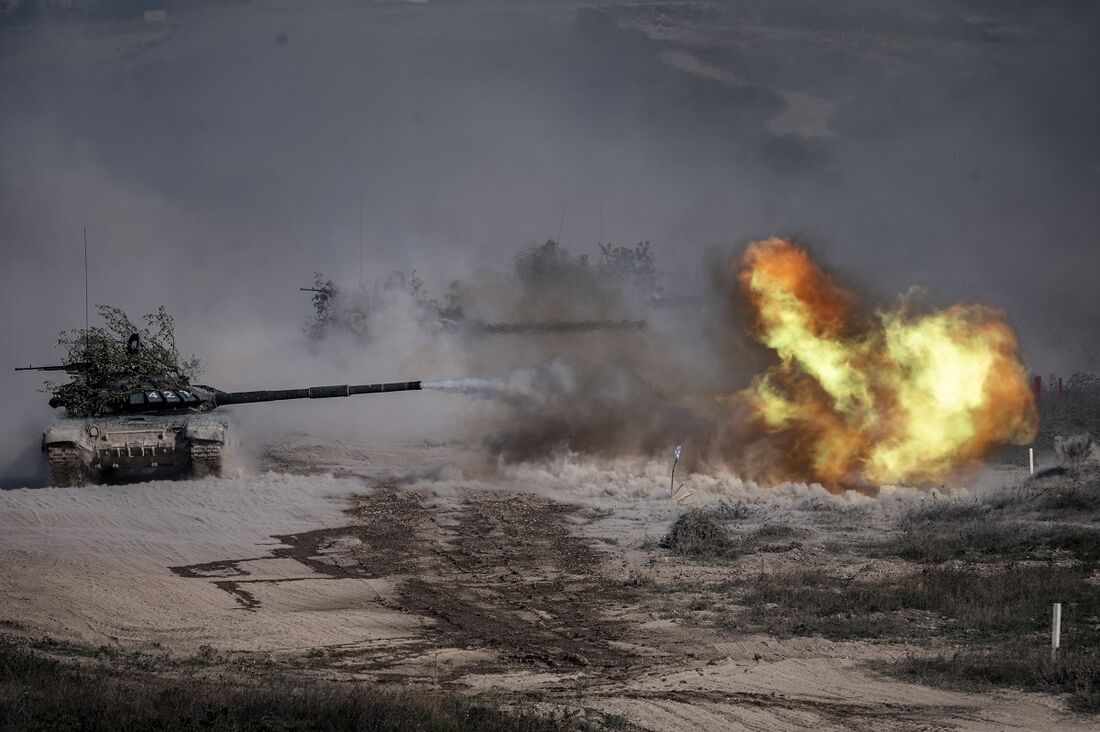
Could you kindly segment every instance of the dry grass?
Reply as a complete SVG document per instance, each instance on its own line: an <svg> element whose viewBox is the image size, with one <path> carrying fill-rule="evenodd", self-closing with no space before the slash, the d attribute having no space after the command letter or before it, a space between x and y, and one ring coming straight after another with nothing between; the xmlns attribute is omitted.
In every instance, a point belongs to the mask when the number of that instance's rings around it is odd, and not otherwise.
<svg viewBox="0 0 1100 732"><path fill-rule="evenodd" d="M1070 478L1060 476L1030 481L1013 489L992 494L984 501L990 508L1012 514L1033 514L1042 519L1055 520L1077 516L1094 517L1100 508L1100 476L1094 471L1086 469L1079 474Z"/></svg>
<svg viewBox="0 0 1100 732"><path fill-rule="evenodd" d="M1069 694L1069 706L1077 712L1100 713L1100 653L1095 649L1065 651L1054 661L1047 651L1037 651L1032 647L1005 647L927 658L911 657L897 663L880 665L879 669L907 680L969 690L993 687L1013 687L1027 690Z"/></svg>
<svg viewBox="0 0 1100 732"><path fill-rule="evenodd" d="M781 523L766 523L742 536L740 544L744 552L785 552L799 547L803 538L808 534L807 530Z"/></svg>
<svg viewBox="0 0 1100 732"><path fill-rule="evenodd" d="M983 561L1010 561L1051 559L1063 554L1081 561L1091 562L1100 560L1100 527L1077 526L1054 523L1041 524L1029 522L970 519L961 521L939 522L922 521L908 524L899 542L890 545L889 552L914 561L929 563L940 563L952 560Z"/></svg>
<svg viewBox="0 0 1100 732"><path fill-rule="evenodd" d="M1100 483L1085 476L1078 476L1072 479L1062 478L1032 481L1012 489L989 494L980 499L944 499L928 500L904 513L897 524L902 533L900 541L892 541L881 548L885 553L924 563L940 563L955 559L986 562L1057 559L1070 558L1086 562L1100 561L1100 525L1096 522L1100 507Z"/></svg>
<svg viewBox="0 0 1100 732"><path fill-rule="evenodd" d="M420 691L391 692L360 684L293 677L269 670L261 675L241 673L241 669L203 668L204 660L196 659L186 668L137 656L121 657L76 646L57 647L60 651L82 658L63 661L15 641L0 641L0 730L190 730L211 729L251 732L334 730L521 730L527 732L588 728L576 721L508 712L492 706L455 697Z"/></svg>
<svg viewBox="0 0 1100 732"><path fill-rule="evenodd" d="M1040 638L1047 628L1051 602L1062 602L1074 616L1074 642L1094 648L1100 639L1100 593L1086 581L1088 570L1079 566L1035 566L1011 565L999 568L961 567L927 567L899 577L872 581L847 581L812 568L762 573L744 585L736 603L750 607L748 620L779 636L816 635L835 639L920 637L933 636L975 639L1004 640L1029 636Z"/></svg>
<svg viewBox="0 0 1100 732"><path fill-rule="evenodd" d="M1100 712L1100 590L1090 578L1100 560L1100 481L1094 471L1084 466L1085 438L1062 445L1064 457L1073 470L1031 480L1014 488L967 500L927 500L900 519L901 540L882 546L883 552L931 566L899 583L895 598L910 606L920 606L939 618L938 634L964 638L978 650L947 656L913 658L885 667L890 673L921 682L960 687L1010 686L1028 690L1070 693L1070 705L1081 712ZM1063 602L1063 643L1068 652L1053 662L1045 648L1052 602ZM941 564L952 560L966 562L953 568Z"/></svg>
<svg viewBox="0 0 1100 732"><path fill-rule="evenodd" d="M880 588L867 585L847 583L818 569L794 569L759 574L746 585L736 602L750 607L746 619L773 634L783 637L812 635L838 639L890 637L907 635L908 625L907 620L895 613L902 608L894 598L887 596Z"/></svg>

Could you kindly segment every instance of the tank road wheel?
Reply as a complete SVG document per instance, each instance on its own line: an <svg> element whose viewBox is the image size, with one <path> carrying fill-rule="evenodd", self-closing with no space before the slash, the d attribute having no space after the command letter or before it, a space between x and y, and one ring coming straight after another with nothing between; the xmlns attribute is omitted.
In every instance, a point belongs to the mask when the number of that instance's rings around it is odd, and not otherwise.
<svg viewBox="0 0 1100 732"><path fill-rule="evenodd" d="M200 479L211 477L217 477L221 476L222 460L222 445L218 443L192 443L190 448L191 472L193 478Z"/></svg>
<svg viewBox="0 0 1100 732"><path fill-rule="evenodd" d="M47 449L47 455L52 477L53 484L58 487L76 487L84 485L88 476L87 466L83 462L79 448L74 445L49 445Z"/></svg>

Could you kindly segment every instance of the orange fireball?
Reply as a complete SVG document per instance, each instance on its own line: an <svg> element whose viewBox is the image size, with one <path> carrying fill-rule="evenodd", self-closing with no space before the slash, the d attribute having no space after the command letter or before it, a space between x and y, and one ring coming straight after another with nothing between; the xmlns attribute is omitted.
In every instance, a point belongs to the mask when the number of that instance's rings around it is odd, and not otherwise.
<svg viewBox="0 0 1100 732"><path fill-rule="evenodd" d="M998 444L1030 442L1034 437L1037 415L1014 331L998 310L975 304L957 304L939 311L915 312L904 303L862 319L856 309L855 298L812 261L805 250L783 239L772 238L750 244L737 267L738 281L753 310L752 336L777 354L778 363L757 377L745 394L767 432L789 436L787 476L815 480L831 486L852 482L896 483L937 481L975 465Z"/></svg>

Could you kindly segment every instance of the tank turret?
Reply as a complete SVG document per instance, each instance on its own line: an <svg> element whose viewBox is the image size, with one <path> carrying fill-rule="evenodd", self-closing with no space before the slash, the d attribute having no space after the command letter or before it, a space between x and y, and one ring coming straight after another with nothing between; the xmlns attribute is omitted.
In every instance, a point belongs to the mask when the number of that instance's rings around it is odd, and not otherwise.
<svg viewBox="0 0 1100 732"><path fill-rule="evenodd" d="M421 390L421 381L409 381L366 384L317 386L296 389L231 392L220 391L204 385L144 390L130 393L121 409L125 414L148 413L159 414L195 411L208 411L221 406L302 399L318 399L402 391Z"/></svg>

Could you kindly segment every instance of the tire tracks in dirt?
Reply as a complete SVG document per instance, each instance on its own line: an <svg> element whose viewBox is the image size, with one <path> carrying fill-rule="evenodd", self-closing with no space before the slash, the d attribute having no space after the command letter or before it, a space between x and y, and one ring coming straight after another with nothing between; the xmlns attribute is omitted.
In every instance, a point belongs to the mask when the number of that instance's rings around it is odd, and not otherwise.
<svg viewBox="0 0 1100 732"><path fill-rule="evenodd" d="M432 619L431 636L417 646L424 652L441 645L489 651L499 660L479 663L476 668L454 668L452 678L468 672L493 673L518 666L567 673L595 667L608 674L630 664L632 656L611 644L623 636L621 625L604 619L603 605L614 599L616 586L603 578L598 569L604 557L585 540L573 535L566 522L577 509L532 495L495 493L473 494L445 513L434 513L418 495L388 484L361 498L346 512L355 520L347 526L272 537L283 545L266 556L223 560L170 568L179 576L212 581L215 586L231 595L242 610L262 613L263 604L249 588L254 585L301 581L306 577L253 578L248 563L291 559L309 568L318 579L395 579L396 602L379 597L384 606ZM346 648L328 655L346 670L353 661L354 649ZM375 662L353 665L381 670Z"/></svg>
<svg viewBox="0 0 1100 732"><path fill-rule="evenodd" d="M443 544L436 548L436 555L446 560L431 573L408 579L399 586L402 604L408 611L436 618L438 631L452 643L491 649L503 662L497 672L516 665L566 673L599 668L603 674L613 673L630 664L632 656L611 644L625 635L622 626L605 619L604 604L613 600L617 589L598 572L603 556L569 530L567 519L576 509L535 496L516 494L484 494L467 498L459 505L455 524L439 528Z"/></svg>
<svg viewBox="0 0 1100 732"><path fill-rule="evenodd" d="M224 560L171 568L179 576L209 581L232 596L243 612L262 613L266 607L253 589L256 585L323 580L384 580L390 591L361 601L420 618L424 624L407 637L384 640L354 638L313 651L297 662L308 668L461 689L487 685L531 702L604 709L625 704L692 716L755 709L770 715L791 715L855 729L950 729L966 712L939 706L842 702L801 694L765 694L731 688L655 688L644 680L656 670L684 670L707 663L695 653L708 642L700 635L689 647L680 636L645 627L645 592L602 571L611 558L594 539L580 537L572 526L581 522L578 508L535 495L497 491L467 492L456 500L433 500L390 483L354 500L348 525L274 537L281 544L266 556ZM272 560L292 560L308 574L280 577L256 570ZM432 662L442 653L451 655L444 667Z"/></svg>

